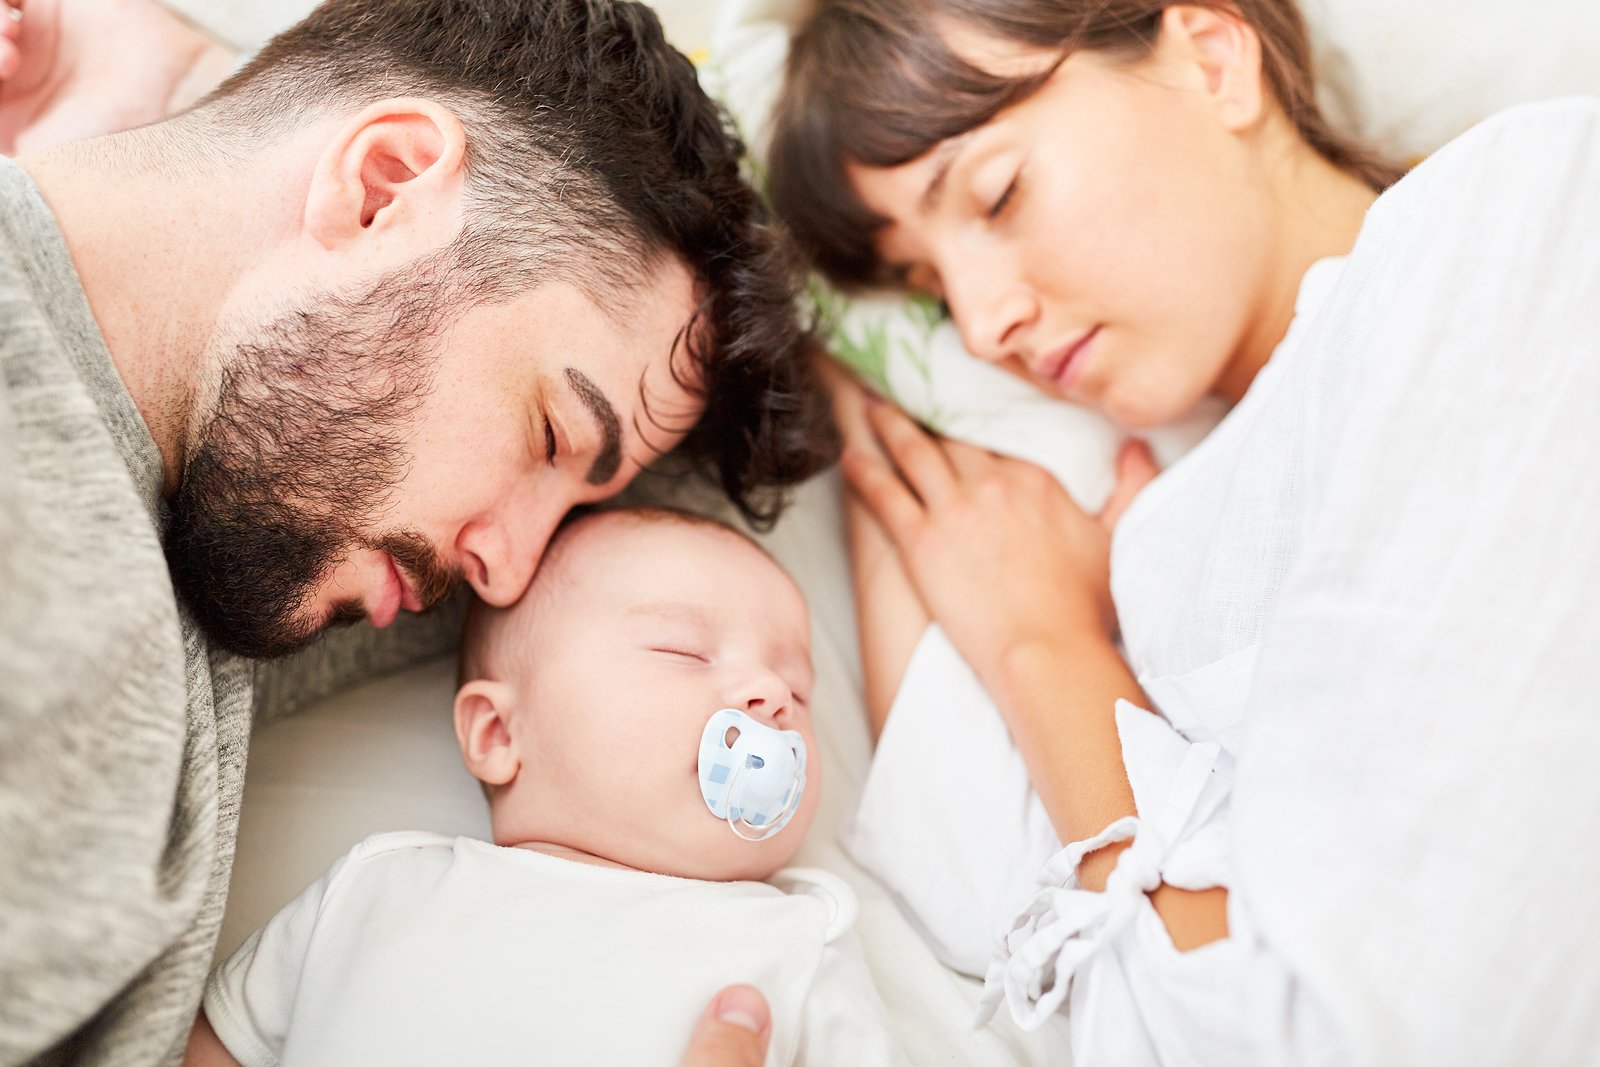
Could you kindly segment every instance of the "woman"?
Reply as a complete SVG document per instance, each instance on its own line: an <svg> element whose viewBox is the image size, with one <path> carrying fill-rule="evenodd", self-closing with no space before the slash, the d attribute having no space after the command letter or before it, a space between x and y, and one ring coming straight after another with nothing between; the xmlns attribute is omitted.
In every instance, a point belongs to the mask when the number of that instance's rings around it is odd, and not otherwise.
<svg viewBox="0 0 1600 1067"><path fill-rule="evenodd" d="M1210 393L1237 405L1206 442L1142 494L1110 540L1117 513L1153 472L1138 452L1125 453L1115 505L1097 522L1036 469L925 436L900 414L842 395L868 698L880 716L927 618L939 622L994 696L1065 849L994 971L1020 1021L1069 1002L1081 1062L1571 1062L1600 1054L1582 997L1596 993L1599 914L1578 886L1600 873L1586 855L1573 882L1538 876L1562 841L1593 831L1600 794L1582 754L1600 737L1589 678L1600 639L1600 553L1569 531L1600 516L1600 480L1582 458L1597 442L1600 255L1586 240L1600 222L1600 109L1582 100L1510 114L1465 137L1372 207L1395 173L1331 132L1315 110L1304 28L1289 0L1168 5L1155 0L827 0L795 40L770 158L774 201L818 266L843 286L900 285L942 298L971 351L1136 429L1173 421ZM1126 745L1154 722L1128 705L1160 711L1192 746L1166 760L1167 781L1142 783ZM1238 764L1233 811L1216 795ZM1508 1006L1504 967L1526 985Z"/></svg>

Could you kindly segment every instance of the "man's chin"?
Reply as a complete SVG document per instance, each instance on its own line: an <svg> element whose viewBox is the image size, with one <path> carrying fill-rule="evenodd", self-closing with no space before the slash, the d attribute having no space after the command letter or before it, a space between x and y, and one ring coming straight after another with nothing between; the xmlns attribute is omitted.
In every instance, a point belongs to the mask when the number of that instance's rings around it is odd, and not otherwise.
<svg viewBox="0 0 1600 1067"><path fill-rule="evenodd" d="M348 604L337 604L324 620L318 621L301 617L272 617L269 612L258 615L247 625L206 625L205 616L211 613L202 611L193 612L196 622L213 646L230 653L256 660L269 660L282 658L303 650L330 629L351 627L366 621L367 617L359 602Z"/></svg>

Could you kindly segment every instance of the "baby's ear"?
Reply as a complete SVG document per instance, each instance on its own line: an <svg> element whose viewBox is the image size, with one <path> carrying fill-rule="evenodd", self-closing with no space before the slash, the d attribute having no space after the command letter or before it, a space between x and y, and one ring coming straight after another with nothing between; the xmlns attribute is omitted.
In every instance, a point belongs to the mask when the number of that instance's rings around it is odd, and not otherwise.
<svg viewBox="0 0 1600 1067"><path fill-rule="evenodd" d="M479 781L491 786L503 786L514 780L520 768L520 761L512 743L509 720L513 706L513 689L505 683L476 679L464 685L457 693L454 705L454 727L465 765Z"/></svg>

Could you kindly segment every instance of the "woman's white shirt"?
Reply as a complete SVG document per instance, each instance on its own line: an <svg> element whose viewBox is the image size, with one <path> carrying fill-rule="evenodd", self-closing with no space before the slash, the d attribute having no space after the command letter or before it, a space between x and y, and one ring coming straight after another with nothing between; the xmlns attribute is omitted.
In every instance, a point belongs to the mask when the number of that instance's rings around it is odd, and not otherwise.
<svg viewBox="0 0 1600 1067"><path fill-rule="evenodd" d="M1075 1053L1082 1064L1595 1062L1600 1052L1600 781L1600 419L1600 101L1574 98L1505 112L1449 145L1378 200L1350 257L1317 265L1304 283L1295 327L1239 406L1209 439L1155 482L1124 519L1113 553L1113 585L1129 659L1162 719L1125 704L1116 712L1140 814L1059 855L990 975L1020 1021L1070 1003ZM1230 886L1229 938L1178 954L1145 893L1157 883ZM1105 840L1135 836L1104 894L1075 888L1076 858Z"/></svg>

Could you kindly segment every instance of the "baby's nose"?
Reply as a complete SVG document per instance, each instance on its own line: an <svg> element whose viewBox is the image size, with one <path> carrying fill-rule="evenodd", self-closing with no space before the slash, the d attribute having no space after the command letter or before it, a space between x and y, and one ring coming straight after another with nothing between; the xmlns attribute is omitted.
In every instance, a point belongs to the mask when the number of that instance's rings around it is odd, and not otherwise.
<svg viewBox="0 0 1600 1067"><path fill-rule="evenodd" d="M743 709L746 713L768 725L778 725L787 720L792 700L786 696L779 698L773 695L759 697L752 697L745 702Z"/></svg>
<svg viewBox="0 0 1600 1067"><path fill-rule="evenodd" d="M769 725L776 723L787 718L794 699L791 690L776 673L769 670L756 673L744 679L729 696L733 698L728 706L736 708Z"/></svg>

